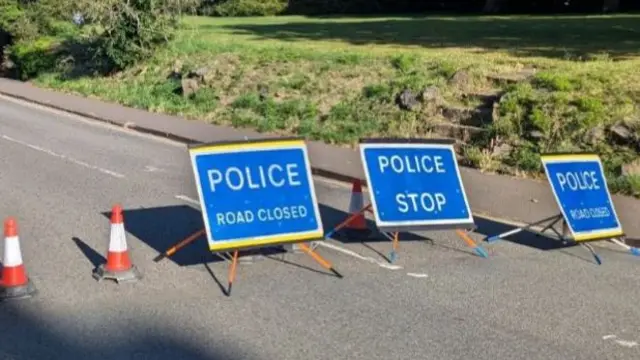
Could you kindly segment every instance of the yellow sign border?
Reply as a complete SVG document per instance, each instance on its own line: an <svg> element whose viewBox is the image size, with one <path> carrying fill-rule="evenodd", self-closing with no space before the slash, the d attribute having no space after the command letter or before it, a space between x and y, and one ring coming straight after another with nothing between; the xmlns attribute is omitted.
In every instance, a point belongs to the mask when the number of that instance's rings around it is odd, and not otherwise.
<svg viewBox="0 0 640 360"><path fill-rule="evenodd" d="M546 161L544 160L551 161L600 161L600 157L596 154L555 154L551 155L541 155L541 161Z"/></svg>
<svg viewBox="0 0 640 360"><path fill-rule="evenodd" d="M233 242L229 243L225 242L215 245L209 244L209 251L220 251L242 249L253 247L260 247L266 245L278 245L288 243L302 242L316 240L320 239L324 237L324 231L319 231L317 232L302 234L297 234L264 238L257 240L251 239Z"/></svg>
<svg viewBox="0 0 640 360"><path fill-rule="evenodd" d="M265 140L250 142L235 142L231 143L209 144L189 149L190 154L196 154L210 152L213 150L219 151L257 148L261 149L268 148L274 148L298 145L304 145L306 141L297 139L295 140L292 139L288 140L276 139L271 141Z"/></svg>

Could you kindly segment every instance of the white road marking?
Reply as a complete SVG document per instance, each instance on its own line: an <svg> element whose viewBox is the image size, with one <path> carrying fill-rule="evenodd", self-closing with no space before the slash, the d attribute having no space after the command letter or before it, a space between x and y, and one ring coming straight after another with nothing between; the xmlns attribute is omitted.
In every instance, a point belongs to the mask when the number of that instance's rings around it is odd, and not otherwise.
<svg viewBox="0 0 640 360"><path fill-rule="evenodd" d="M629 348L634 347L639 345L638 342L634 341L618 340L615 340L615 342L622 346L627 347Z"/></svg>
<svg viewBox="0 0 640 360"><path fill-rule="evenodd" d="M105 174L118 178L124 178L124 175L113 171L89 164L79 160L69 157L65 155L59 154L47 149L34 145L15 139L5 135L2 135L1 138L8 141L25 146L34 150L42 152L47 154L70 162L93 170L96 170Z"/></svg>
<svg viewBox="0 0 640 360"><path fill-rule="evenodd" d="M389 264L381 262L373 258L364 256L355 252L339 246L329 243L325 240L326 241L319 241L315 243L321 246L334 250L361 260L373 263L383 268L391 270L395 270L402 269L402 266L394 265Z"/></svg>
<svg viewBox="0 0 640 360"><path fill-rule="evenodd" d="M428 277L428 275L423 273L407 273L407 275L412 277L419 278L424 278Z"/></svg>
<svg viewBox="0 0 640 360"><path fill-rule="evenodd" d="M619 345L622 346L630 348L640 345L637 341L632 341L619 339L618 340L616 335L610 334L612 335L607 335L603 336L603 340L615 339L613 341Z"/></svg>
<svg viewBox="0 0 640 360"><path fill-rule="evenodd" d="M183 201L191 203L196 205L200 205L200 202L185 195L175 195L175 198Z"/></svg>
<svg viewBox="0 0 640 360"><path fill-rule="evenodd" d="M153 166L147 165L144 170L146 172L164 172L164 169L158 168Z"/></svg>

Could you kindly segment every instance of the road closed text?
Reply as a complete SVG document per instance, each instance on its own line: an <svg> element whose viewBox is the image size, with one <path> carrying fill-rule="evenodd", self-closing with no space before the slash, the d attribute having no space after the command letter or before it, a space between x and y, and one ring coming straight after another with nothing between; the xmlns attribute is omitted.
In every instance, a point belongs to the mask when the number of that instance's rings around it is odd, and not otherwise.
<svg viewBox="0 0 640 360"><path fill-rule="evenodd" d="M390 172L400 175L415 174L447 174L442 156L432 155L394 155L388 156L380 155L377 159L379 173L383 175ZM419 192L403 191L395 195L395 199L399 213L437 212L441 212L447 202L445 195L441 192Z"/></svg>
<svg viewBox="0 0 640 360"><path fill-rule="evenodd" d="M262 208L255 210L233 211L229 211L215 214L217 225L226 225L247 224L255 222L256 220L260 222L270 222L288 220L302 219L308 216L309 212L306 206L302 205L296 205L292 206L268 208Z"/></svg>

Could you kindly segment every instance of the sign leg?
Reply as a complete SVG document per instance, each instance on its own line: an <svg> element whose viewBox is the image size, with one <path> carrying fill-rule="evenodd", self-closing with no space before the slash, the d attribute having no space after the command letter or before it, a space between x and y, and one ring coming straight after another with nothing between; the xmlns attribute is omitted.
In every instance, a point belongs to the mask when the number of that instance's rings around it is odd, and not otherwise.
<svg viewBox="0 0 640 360"><path fill-rule="evenodd" d="M563 217L559 216L558 217L546 226L541 230L540 229L540 234L535 234L538 236L543 233L550 229L556 233L557 235L557 232L554 227L557 222L563 219L561 218ZM565 235L566 233L566 224L563 220L563 233L561 234Z"/></svg>
<svg viewBox="0 0 640 360"><path fill-rule="evenodd" d="M610 241L617 245L618 245L624 248L628 251L633 255L636 256L640 256L640 249L638 248L632 247L626 244L620 240L616 238L614 238L610 239Z"/></svg>
<svg viewBox="0 0 640 360"><path fill-rule="evenodd" d="M334 269L331 263L312 250L307 244L302 243L300 244L299 245L300 249L309 255L317 262L326 269L329 270L334 273L337 277L342 278L344 277L339 273L339 272Z"/></svg>
<svg viewBox="0 0 640 360"><path fill-rule="evenodd" d="M205 229L201 229L193 234L177 243L163 253L157 256L153 261L158 262L167 257L171 256L177 252L177 251L196 240L201 236L205 234Z"/></svg>
<svg viewBox="0 0 640 360"><path fill-rule="evenodd" d="M549 221L556 220L563 215L554 215L554 216L547 218L541 220L527 225L523 227L516 228L512 230L496 235L487 237L485 240L486 242L491 243L512 235L516 234L525 230L527 230L535 226L545 223Z"/></svg>
<svg viewBox="0 0 640 360"><path fill-rule="evenodd" d="M592 246L586 243L582 243L583 247L587 248L593 256L598 265L601 265L602 263L602 262L599 256L595 251Z"/></svg>
<svg viewBox="0 0 640 360"><path fill-rule="evenodd" d="M394 232L392 242L392 250L389 256L389 261L390 263L394 263L397 259L397 252L399 245L399 232Z"/></svg>
<svg viewBox="0 0 640 360"><path fill-rule="evenodd" d="M228 285L227 296L231 296L232 285L235 278L238 259L239 251L235 250L233 254L232 263L231 261L229 272L228 281Z"/></svg>
<svg viewBox="0 0 640 360"><path fill-rule="evenodd" d="M357 212L351 215L341 223L335 227L325 235L326 238L330 238L332 236L341 229L348 225L352 222L359 216L370 209L372 204L368 204Z"/></svg>
<svg viewBox="0 0 640 360"><path fill-rule="evenodd" d="M484 258L488 258L488 254L485 249L478 245L476 243L465 231L461 230L456 230L457 235L463 240L465 241L468 246L472 248L475 253L479 256Z"/></svg>

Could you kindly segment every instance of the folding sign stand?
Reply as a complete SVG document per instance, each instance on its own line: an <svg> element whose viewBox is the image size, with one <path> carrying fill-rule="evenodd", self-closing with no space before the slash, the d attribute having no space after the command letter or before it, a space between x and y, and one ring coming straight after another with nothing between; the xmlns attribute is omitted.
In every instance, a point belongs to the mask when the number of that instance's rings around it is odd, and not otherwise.
<svg viewBox="0 0 640 360"><path fill-rule="evenodd" d="M364 205L361 192L361 180L355 180L350 207L351 215L327 234L328 238L342 229L357 222L360 230L366 227L364 212L373 213L379 230L392 241L392 250L388 258L391 263L396 262L399 245L399 231L441 230L456 229L456 233L478 255L487 259L488 254L483 248L474 242L467 233L476 229L460 176L452 141L446 140L400 139L365 139L360 141L360 151L367 181L370 190L372 203Z"/></svg>
<svg viewBox="0 0 640 360"><path fill-rule="evenodd" d="M595 241L608 240L624 248L635 256L640 256L640 249L634 248L625 244L620 240L624 235L609 193L601 161L596 154L557 153L541 155L541 159L556 201L560 208L561 213L494 236L488 237L484 240L491 243L526 230L532 231L537 235L541 235L550 230L564 243L579 244L588 249L593 256L598 265L602 264L601 259L588 241ZM554 227L560 221L562 221L562 233L558 232ZM536 231L531 229L542 224L547 224L542 230Z"/></svg>
<svg viewBox="0 0 640 360"><path fill-rule="evenodd" d="M326 234L326 238L330 238L335 234L341 230L354 222L366 212L373 214L372 205L368 203L366 206L362 207L354 213L352 214ZM479 257L488 258L488 254L485 249L478 245L467 233L475 230L475 226L468 229L456 229L456 233ZM379 231L392 242L392 249L389 255L389 262L394 263L397 259L397 253L399 249L399 232L393 232L391 233L383 231ZM356 180L354 184L360 184L361 180ZM355 185L355 187L362 186L360 185Z"/></svg>
<svg viewBox="0 0 640 360"><path fill-rule="evenodd" d="M176 253L182 248L192 243L206 233L206 229L202 229L180 241L155 258L154 261L158 262L165 258L173 255ZM213 253L228 262L231 257L228 274L228 287L226 295L230 297L233 282L235 279L237 264L240 249L234 249L233 254L226 252L221 252L227 256L222 256L215 252ZM333 265L304 243L297 243L301 250L310 256L323 267L335 274L338 278L344 278L338 271L334 269Z"/></svg>
<svg viewBox="0 0 640 360"><path fill-rule="evenodd" d="M578 244L578 243L567 236L567 225L562 214L559 214L514 229L503 233L486 238L485 242L492 243L499 240L526 230L533 231L535 235L539 236L549 230L553 232L563 244L571 243ZM586 243L579 243L591 253L598 265L602 264L601 258L599 256L595 251L592 246ZM562 221L562 233L558 232L554 227L559 221ZM547 223L547 225L539 231L536 231L531 228L541 225Z"/></svg>
<svg viewBox="0 0 640 360"><path fill-rule="evenodd" d="M251 249L297 243L301 250L338 277L343 278L331 264L303 243L323 238L323 228L316 196L305 141L301 137L237 141L190 146L189 151L205 227L174 245L158 257L156 261L173 255L180 249L206 234L210 251L215 254L233 252L230 261L228 295L230 294L235 275L240 250Z"/></svg>

